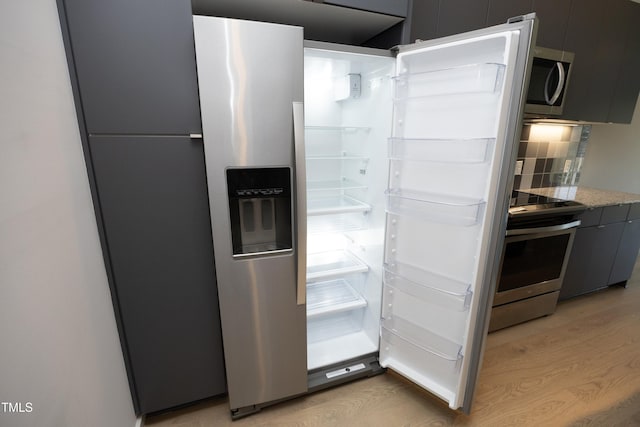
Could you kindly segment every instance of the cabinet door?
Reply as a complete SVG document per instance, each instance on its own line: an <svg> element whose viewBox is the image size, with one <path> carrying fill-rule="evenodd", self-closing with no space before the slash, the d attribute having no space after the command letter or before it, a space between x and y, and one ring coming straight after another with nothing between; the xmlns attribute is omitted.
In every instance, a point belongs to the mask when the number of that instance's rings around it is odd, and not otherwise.
<svg viewBox="0 0 640 427"><path fill-rule="evenodd" d="M602 213L600 220L600 224L602 225L620 222L624 222L627 218L631 204L621 204L619 205L607 206L603 208Z"/></svg>
<svg viewBox="0 0 640 427"><path fill-rule="evenodd" d="M640 248L640 218L632 221L628 221L625 225L624 230L609 279L608 284L613 284L626 281L630 278L637 259Z"/></svg>
<svg viewBox="0 0 640 427"><path fill-rule="evenodd" d="M561 290L560 298L565 299L606 287L609 283L609 279L625 224L621 222L612 224L577 229L574 243Z"/></svg>
<svg viewBox="0 0 640 427"><path fill-rule="evenodd" d="M598 0L573 1L564 46L564 50L576 53L562 118L566 119L602 122L607 121L612 103L616 80L622 64L626 34L624 30L620 30L620 24L626 22L624 4L628 0L617 0L605 2Z"/></svg>
<svg viewBox="0 0 640 427"><path fill-rule="evenodd" d="M509 18L519 15L530 13L532 10L532 6L533 0L490 0L488 12L487 25L494 25L506 23Z"/></svg>
<svg viewBox="0 0 640 427"><path fill-rule="evenodd" d="M629 1L625 1L623 6L625 10L625 20L619 24L622 26L626 23L627 30L621 69L618 75L613 96L613 100L607 121L617 123L631 123L640 89L640 80L638 77L640 74L640 31L640 4Z"/></svg>
<svg viewBox="0 0 640 427"><path fill-rule="evenodd" d="M201 133L191 13L191 3L187 0L64 0L79 89L87 130L91 134L178 134Z"/></svg>
<svg viewBox="0 0 640 427"><path fill-rule="evenodd" d="M138 413L148 413L187 403L225 392L225 383L217 293L202 142L185 137L121 137L91 136L89 140L112 274L112 291L116 296L121 334L139 404Z"/></svg>
<svg viewBox="0 0 640 427"><path fill-rule="evenodd" d="M420 1L412 1L411 9L410 30L410 41L413 42L419 39L422 40L429 40L437 37L438 18L439 4L439 0L422 0Z"/></svg>
<svg viewBox="0 0 640 427"><path fill-rule="evenodd" d="M590 291L596 286L590 282L589 267L593 249L596 241L596 226L593 227L579 228L576 232L569 260L567 266L561 289L559 298L561 300L577 296Z"/></svg>
<svg viewBox="0 0 640 427"><path fill-rule="evenodd" d="M442 37L460 33L485 27L489 0L475 0L471 2L467 0L440 0L436 37Z"/></svg>
<svg viewBox="0 0 640 427"><path fill-rule="evenodd" d="M533 0L533 9L539 19L538 34L536 44L543 47L562 50L564 42L571 6L571 0Z"/></svg>
<svg viewBox="0 0 640 427"><path fill-rule="evenodd" d="M607 286L609 283L609 279L613 266L625 226L625 222L620 222L603 226L603 225L596 227L597 233L596 247L592 260L591 265L593 281L598 288Z"/></svg>
<svg viewBox="0 0 640 427"><path fill-rule="evenodd" d="M581 220L580 228L595 226L599 225L601 217L602 217L603 209L602 207L597 208L589 207L576 218Z"/></svg>

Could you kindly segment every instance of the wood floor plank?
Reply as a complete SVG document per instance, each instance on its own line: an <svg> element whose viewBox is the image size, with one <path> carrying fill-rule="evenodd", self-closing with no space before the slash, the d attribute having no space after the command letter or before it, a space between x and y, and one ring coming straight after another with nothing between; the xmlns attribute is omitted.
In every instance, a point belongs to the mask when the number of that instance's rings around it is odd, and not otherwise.
<svg viewBox="0 0 640 427"><path fill-rule="evenodd" d="M263 409L260 413L231 422L226 398L212 399L188 408L148 418L145 425L158 427L215 426L375 426L560 426L640 426L640 262L638 262L627 288L618 287L561 302L553 315L492 333L487 340L484 357L471 415L450 410L446 404L399 375L391 372L306 396Z"/></svg>

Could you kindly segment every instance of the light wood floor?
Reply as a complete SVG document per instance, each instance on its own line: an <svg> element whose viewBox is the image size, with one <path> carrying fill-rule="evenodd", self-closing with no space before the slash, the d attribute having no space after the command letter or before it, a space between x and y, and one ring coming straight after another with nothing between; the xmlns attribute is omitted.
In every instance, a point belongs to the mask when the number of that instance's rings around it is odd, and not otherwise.
<svg viewBox="0 0 640 427"><path fill-rule="evenodd" d="M640 260L626 289L617 287L560 303L556 314L489 334L482 369L471 415L467 416L451 410L444 404L396 374L390 372L276 405L251 416L234 422L230 420L227 400L223 398L212 399L186 409L146 419L147 426L383 426L640 426Z"/></svg>

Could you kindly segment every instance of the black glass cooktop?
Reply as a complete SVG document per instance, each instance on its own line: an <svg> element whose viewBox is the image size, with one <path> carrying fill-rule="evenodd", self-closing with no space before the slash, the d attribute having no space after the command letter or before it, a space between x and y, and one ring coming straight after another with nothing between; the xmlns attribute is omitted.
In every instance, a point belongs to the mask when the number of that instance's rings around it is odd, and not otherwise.
<svg viewBox="0 0 640 427"><path fill-rule="evenodd" d="M549 214L569 212L579 212L585 209L585 206L578 202L571 200L567 200L518 191L513 191L510 202L509 215L510 217L518 215L537 214Z"/></svg>

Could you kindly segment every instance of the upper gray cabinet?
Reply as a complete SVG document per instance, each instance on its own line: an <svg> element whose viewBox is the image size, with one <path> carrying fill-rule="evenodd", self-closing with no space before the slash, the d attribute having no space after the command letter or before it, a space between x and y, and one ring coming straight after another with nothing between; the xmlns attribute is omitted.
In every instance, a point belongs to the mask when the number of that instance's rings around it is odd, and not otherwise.
<svg viewBox="0 0 640 427"><path fill-rule="evenodd" d="M421 0L413 2L410 20L410 39L430 39L473 30L481 27L503 23L510 17L535 12L539 19L537 42L538 46L575 52L575 58L562 119L596 122L630 123L640 88L640 24L640 4L626 0Z"/></svg>
<svg viewBox="0 0 640 427"><path fill-rule="evenodd" d="M489 0L476 0L472 1L464 0L440 0L438 26L436 32L437 37L442 37L467 31L485 27Z"/></svg>
<svg viewBox="0 0 640 427"><path fill-rule="evenodd" d="M571 0L533 0L531 11L535 11L539 19L539 23L537 39L537 45L553 49L563 49L564 42L571 6Z"/></svg>
<svg viewBox="0 0 640 427"><path fill-rule="evenodd" d="M166 134L181 135L201 132L191 8L189 1L159 0L154 2L125 0L94 1L76 0L65 0L66 9L80 94L87 130L91 134Z"/></svg>
<svg viewBox="0 0 640 427"><path fill-rule="evenodd" d="M489 8L487 16L487 25L495 25L505 23L511 17L531 13L533 0L491 0L489 3Z"/></svg>
<svg viewBox="0 0 640 427"><path fill-rule="evenodd" d="M414 41L418 39L426 40L451 35L485 27L486 23L489 0L422 0L413 1L411 15L410 41Z"/></svg>
<svg viewBox="0 0 640 427"><path fill-rule="evenodd" d="M437 38L437 30L439 18L438 13L440 0L422 0L420 1L413 1L411 8L411 13L409 35L409 41L414 42L417 40L427 40Z"/></svg>
<svg viewBox="0 0 640 427"><path fill-rule="evenodd" d="M565 108L562 117L566 119L602 122L608 122L611 105L615 102L614 95L617 78L622 66L626 36L627 19L628 11L626 7L628 0L608 1L594 0L573 1L564 43L564 50L574 52L575 56L570 84L567 92Z"/></svg>
<svg viewBox="0 0 640 427"><path fill-rule="evenodd" d="M631 123L640 88L640 4L627 1L623 6L623 13L625 17L627 28L626 38L624 42L624 52L622 58L622 63L617 78L614 91L613 98L607 121L617 123Z"/></svg>

